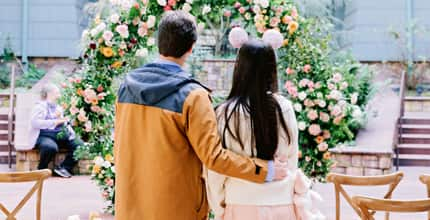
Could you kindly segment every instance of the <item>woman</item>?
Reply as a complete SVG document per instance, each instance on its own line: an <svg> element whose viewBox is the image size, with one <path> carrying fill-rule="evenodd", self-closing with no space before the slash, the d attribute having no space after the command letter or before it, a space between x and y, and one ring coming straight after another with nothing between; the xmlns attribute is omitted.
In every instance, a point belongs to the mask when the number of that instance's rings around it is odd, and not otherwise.
<svg viewBox="0 0 430 220"><path fill-rule="evenodd" d="M275 156L286 159L289 170L288 176L284 181L262 184L256 184L243 180L224 176L209 170L207 174L207 183L208 199L212 209L215 213L216 219L233 220L267 220L288 220L296 219L293 203L294 187L294 174L297 168L298 160L298 133L295 115L291 103L285 98L277 94L278 88L277 67L275 52L270 45L258 40L251 40L242 45L237 58L233 78L233 86L226 102L220 105L217 109L218 124L223 146L241 154L266 160L273 160Z"/></svg>
<svg viewBox="0 0 430 220"><path fill-rule="evenodd" d="M56 154L59 150L59 146L66 148L68 151L66 157L62 163L62 164L54 168L54 173L60 177L69 178L72 176L72 170L77 162L72 155L81 142L79 140L75 140L75 135L72 129L67 125L68 119L63 116L63 110L57 103L57 101L60 96L60 91L58 87L52 84L45 84L41 90L41 100L37 102L31 113L31 122L29 136L29 144L40 149L40 161L37 169L44 169L48 168L48 164L54 159Z"/></svg>

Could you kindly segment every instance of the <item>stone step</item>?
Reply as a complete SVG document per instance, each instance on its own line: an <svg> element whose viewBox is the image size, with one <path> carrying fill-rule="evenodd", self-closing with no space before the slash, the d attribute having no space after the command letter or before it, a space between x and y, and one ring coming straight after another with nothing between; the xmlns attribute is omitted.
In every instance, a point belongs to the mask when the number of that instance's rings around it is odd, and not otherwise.
<svg viewBox="0 0 430 220"><path fill-rule="evenodd" d="M403 144L430 144L430 134L402 134L401 136L400 143Z"/></svg>
<svg viewBox="0 0 430 220"><path fill-rule="evenodd" d="M420 144L401 144L399 145L398 146L399 154L419 154L430 155L430 145Z"/></svg>
<svg viewBox="0 0 430 220"><path fill-rule="evenodd" d="M426 125L430 125L430 117L420 116L414 116L410 115L412 116L406 116L402 117L401 123L404 124Z"/></svg>
<svg viewBox="0 0 430 220"><path fill-rule="evenodd" d="M411 102L411 101L418 102L416 101L424 102L429 101L430 103L430 97L420 96L406 96L405 98L404 96L404 101Z"/></svg>
<svg viewBox="0 0 430 220"><path fill-rule="evenodd" d="M401 126L401 130L402 134L430 134L430 125L422 124L402 124Z"/></svg>
<svg viewBox="0 0 430 220"><path fill-rule="evenodd" d="M422 155L404 154L400 154L399 157L399 166L430 166L430 155ZM394 165L397 165L397 161L396 158L393 158L393 161Z"/></svg>

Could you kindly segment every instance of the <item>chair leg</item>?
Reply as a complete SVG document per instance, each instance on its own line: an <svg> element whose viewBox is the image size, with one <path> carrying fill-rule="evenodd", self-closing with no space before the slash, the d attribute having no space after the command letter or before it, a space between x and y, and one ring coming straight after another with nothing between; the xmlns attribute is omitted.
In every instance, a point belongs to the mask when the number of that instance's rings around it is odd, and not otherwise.
<svg viewBox="0 0 430 220"><path fill-rule="evenodd" d="M335 196L336 204L336 220L340 220L340 197L339 199L340 195L338 194L340 194L338 190L336 189L338 188L335 188L335 192L336 198Z"/></svg>

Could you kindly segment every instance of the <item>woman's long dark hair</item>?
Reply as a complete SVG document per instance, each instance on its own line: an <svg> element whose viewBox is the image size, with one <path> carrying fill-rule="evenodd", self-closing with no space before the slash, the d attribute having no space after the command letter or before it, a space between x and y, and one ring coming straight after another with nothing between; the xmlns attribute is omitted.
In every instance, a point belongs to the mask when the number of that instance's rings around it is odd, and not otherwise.
<svg viewBox="0 0 430 220"><path fill-rule="evenodd" d="M274 50L270 45L259 40L252 40L245 43L240 49L236 61L233 78L233 84L222 114L225 120L225 126L222 132L222 144L226 148L225 137L227 132L244 148L243 142L240 136L240 122L241 124L240 112L243 111L249 114L251 121L251 127L253 135L252 142L252 146L256 148L258 158L266 160L273 160L275 154L278 146L279 133L278 129L280 123L288 137L290 143L290 137L285 120L284 120L281 107L275 98L273 94L278 91L277 69L276 56ZM228 125L232 118L234 119L233 123L235 131ZM252 156L254 156L254 148L252 148Z"/></svg>

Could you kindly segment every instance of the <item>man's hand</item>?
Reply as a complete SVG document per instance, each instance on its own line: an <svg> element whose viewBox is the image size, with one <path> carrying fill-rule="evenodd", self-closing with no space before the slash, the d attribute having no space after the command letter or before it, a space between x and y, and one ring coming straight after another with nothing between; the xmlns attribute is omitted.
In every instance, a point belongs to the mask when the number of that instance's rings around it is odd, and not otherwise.
<svg viewBox="0 0 430 220"><path fill-rule="evenodd" d="M274 181L277 181L282 180L286 178L288 173L287 164L287 159L285 155L278 157L275 158L274 162L274 166L275 172Z"/></svg>

